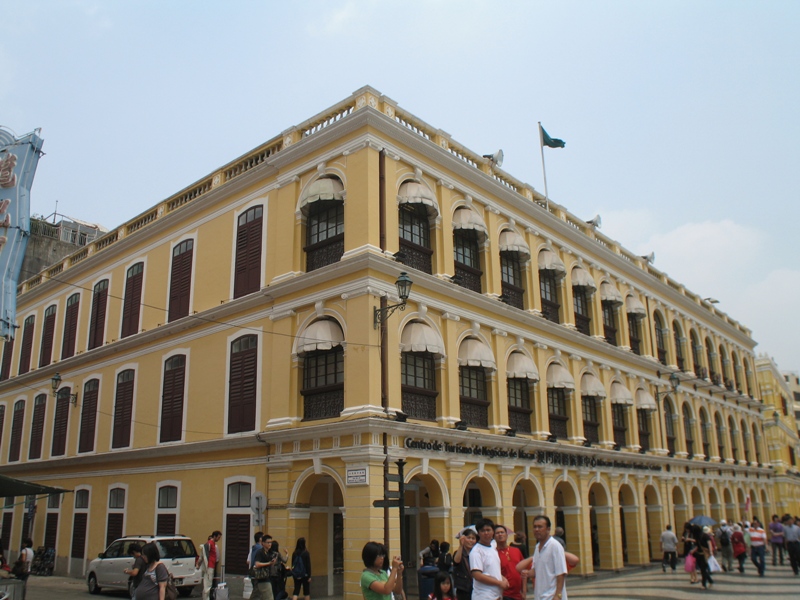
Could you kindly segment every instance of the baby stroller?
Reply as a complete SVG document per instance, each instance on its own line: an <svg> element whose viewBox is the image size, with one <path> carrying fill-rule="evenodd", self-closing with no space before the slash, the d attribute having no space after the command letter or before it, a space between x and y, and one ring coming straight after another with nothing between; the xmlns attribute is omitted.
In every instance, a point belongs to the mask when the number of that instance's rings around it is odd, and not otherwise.
<svg viewBox="0 0 800 600"><path fill-rule="evenodd" d="M31 563L30 572L33 574L39 574L40 569L42 569L43 564L45 560L46 550L45 546L40 546L35 552Z"/></svg>

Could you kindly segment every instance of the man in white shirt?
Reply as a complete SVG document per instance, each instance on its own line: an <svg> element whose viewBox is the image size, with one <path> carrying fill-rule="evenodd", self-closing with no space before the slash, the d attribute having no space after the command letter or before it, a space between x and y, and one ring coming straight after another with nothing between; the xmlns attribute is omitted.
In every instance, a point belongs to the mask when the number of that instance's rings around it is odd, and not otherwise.
<svg viewBox="0 0 800 600"><path fill-rule="evenodd" d="M25 565L25 574L23 580L23 600L26 596L27 580L30 574L34 555L32 548L33 542L31 538L26 538L23 542L20 556L23 560Z"/></svg>
<svg viewBox="0 0 800 600"><path fill-rule="evenodd" d="M535 600L567 600L567 595L565 587L565 579L567 568L564 549L550 534L551 523L549 517L542 515L535 517L533 523L533 534L537 542L533 557L533 566L535 573L534 596Z"/></svg>
<svg viewBox="0 0 800 600"><path fill-rule="evenodd" d="M472 549L469 555L469 562L473 580L472 600L501 600L504 592L509 586L508 580L502 576L500 558L494 546L494 523L488 519L480 519L476 524L479 540Z"/></svg>

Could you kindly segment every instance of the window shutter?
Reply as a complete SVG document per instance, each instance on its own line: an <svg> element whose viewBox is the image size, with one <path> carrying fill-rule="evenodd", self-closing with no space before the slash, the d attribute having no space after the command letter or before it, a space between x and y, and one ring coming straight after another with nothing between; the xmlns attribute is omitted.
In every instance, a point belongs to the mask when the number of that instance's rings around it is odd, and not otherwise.
<svg viewBox="0 0 800 600"><path fill-rule="evenodd" d="M82 402L82 408L78 452L80 453L93 451L96 425L97 413L98 390L99 384L98 380L94 379L86 383L84 387Z"/></svg>
<svg viewBox="0 0 800 600"><path fill-rule="evenodd" d="M226 529L225 558L226 572L231 574L242 575L246 575L247 566L246 564L248 551L251 541L251 516L247 514L228 514L226 517Z"/></svg>
<svg viewBox="0 0 800 600"><path fill-rule="evenodd" d="M21 445L25 406L25 402L22 400L18 400L15 404L9 452L9 462L19 461Z"/></svg>
<svg viewBox="0 0 800 600"><path fill-rule="evenodd" d="M182 437L182 423L184 399L185 369L185 355L177 355L169 359L165 364L162 404L160 442L180 441Z"/></svg>
<svg viewBox="0 0 800 600"><path fill-rule="evenodd" d="M6 380L10 377L10 373L13 354L14 342L13 337L11 340L4 343L4 351L2 363L2 367L0 370L0 380Z"/></svg>
<svg viewBox="0 0 800 600"><path fill-rule="evenodd" d="M56 540L58 528L59 513L55 512L48 512L47 515L45 529L44 544L46 548L56 548Z"/></svg>
<svg viewBox="0 0 800 600"><path fill-rule="evenodd" d="M79 307L79 294L74 294L67 300L67 307L65 316L64 333L63 337L61 359L71 358L75 353Z"/></svg>
<svg viewBox="0 0 800 600"><path fill-rule="evenodd" d="M175 535L176 523L176 514L158 514L157 518L156 535Z"/></svg>
<svg viewBox="0 0 800 600"><path fill-rule="evenodd" d="M112 441L112 448L130 447L131 425L134 384L134 370L127 370L120 373L117 379L116 401L115 408Z"/></svg>
<svg viewBox="0 0 800 600"><path fill-rule="evenodd" d="M262 206L252 208L240 217L237 233L234 288L234 299L260 290L262 235Z"/></svg>
<svg viewBox="0 0 800 600"><path fill-rule="evenodd" d="M229 404L228 419L228 433L237 433L245 431L251 431L255 429L256 398L256 372L258 356L257 336L245 336L233 342L230 361ZM245 349L236 351L240 346Z"/></svg>
<svg viewBox="0 0 800 600"><path fill-rule="evenodd" d="M186 240L173 249L172 269L170 287L170 295L168 317L169 322L188 316L191 287L191 274L193 251L193 240Z"/></svg>
<svg viewBox="0 0 800 600"><path fill-rule="evenodd" d="M73 521L73 533L71 551L71 558L80 559L85 559L87 517L87 513L75 513Z"/></svg>
<svg viewBox="0 0 800 600"><path fill-rule="evenodd" d="M44 425L46 409L46 395L42 394L36 397L34 401L34 408L32 420L29 450L29 460L41 458L41 454L43 437Z"/></svg>
<svg viewBox="0 0 800 600"><path fill-rule="evenodd" d="M52 444L51 456L61 456L65 454L70 404L70 398L71 388L66 387L59 390L56 402Z"/></svg>
<svg viewBox="0 0 800 600"><path fill-rule="evenodd" d="M139 324L141 301L143 274L143 263L137 263L128 270L128 275L126 281L126 286L123 309L121 337L124 338L137 333Z"/></svg>
<svg viewBox="0 0 800 600"><path fill-rule="evenodd" d="M89 350L102 346L104 342L104 333L106 312L108 288L108 280L104 280L97 284L94 289L90 326L88 346Z"/></svg>
<svg viewBox="0 0 800 600"><path fill-rule="evenodd" d="M31 316L25 319L24 325L19 367L19 374L21 375L29 372L30 368L31 357L35 319L35 317Z"/></svg>
<svg viewBox="0 0 800 600"><path fill-rule="evenodd" d="M123 521L124 515L121 513L108 513L107 524L106 547L108 546L117 539L123 536Z"/></svg>
<svg viewBox="0 0 800 600"><path fill-rule="evenodd" d="M0 537L0 543L3 549L11 549L11 535L13 520L13 512L4 512L2 520L2 534Z"/></svg>
<svg viewBox="0 0 800 600"><path fill-rule="evenodd" d="M43 367L49 365L52 359L52 351L55 325L56 311L56 306L51 306L46 310L43 325L43 329L40 353L39 367Z"/></svg>

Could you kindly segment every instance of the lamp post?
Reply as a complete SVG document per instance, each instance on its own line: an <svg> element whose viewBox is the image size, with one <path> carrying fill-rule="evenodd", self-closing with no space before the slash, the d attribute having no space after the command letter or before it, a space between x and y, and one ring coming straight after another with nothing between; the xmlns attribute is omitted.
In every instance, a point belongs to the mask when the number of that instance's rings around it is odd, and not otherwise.
<svg viewBox="0 0 800 600"><path fill-rule="evenodd" d="M669 394L677 392L678 387L680 383L680 379L675 372L672 372L668 379L670 389L662 392L657 388L655 393L655 397L659 419L659 428L662 432L662 438L661 442L663 448L667 448L666 432L661 428L661 416L660 407L663 401L663 398ZM660 380L661 375L660 370L658 374Z"/></svg>
<svg viewBox="0 0 800 600"><path fill-rule="evenodd" d="M59 394L59 390L62 380L60 375L57 371L51 379L52 395L57 398ZM77 405L78 393L70 393L69 396L69 401L73 406Z"/></svg>
<svg viewBox="0 0 800 600"><path fill-rule="evenodd" d="M413 282L408 276L406 272L401 272L395 284L401 302L397 304L379 307L374 307L373 320L373 326L375 330L384 323L398 308L402 311L404 310L410 293Z"/></svg>

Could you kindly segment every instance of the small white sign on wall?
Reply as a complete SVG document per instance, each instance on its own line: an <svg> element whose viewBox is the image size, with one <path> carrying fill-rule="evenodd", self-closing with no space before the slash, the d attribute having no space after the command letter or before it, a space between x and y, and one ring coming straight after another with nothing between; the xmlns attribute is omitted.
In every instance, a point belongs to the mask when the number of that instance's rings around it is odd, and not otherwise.
<svg viewBox="0 0 800 600"><path fill-rule="evenodd" d="M350 486L367 485L368 483L368 466L352 466L347 468L346 473L346 485Z"/></svg>

